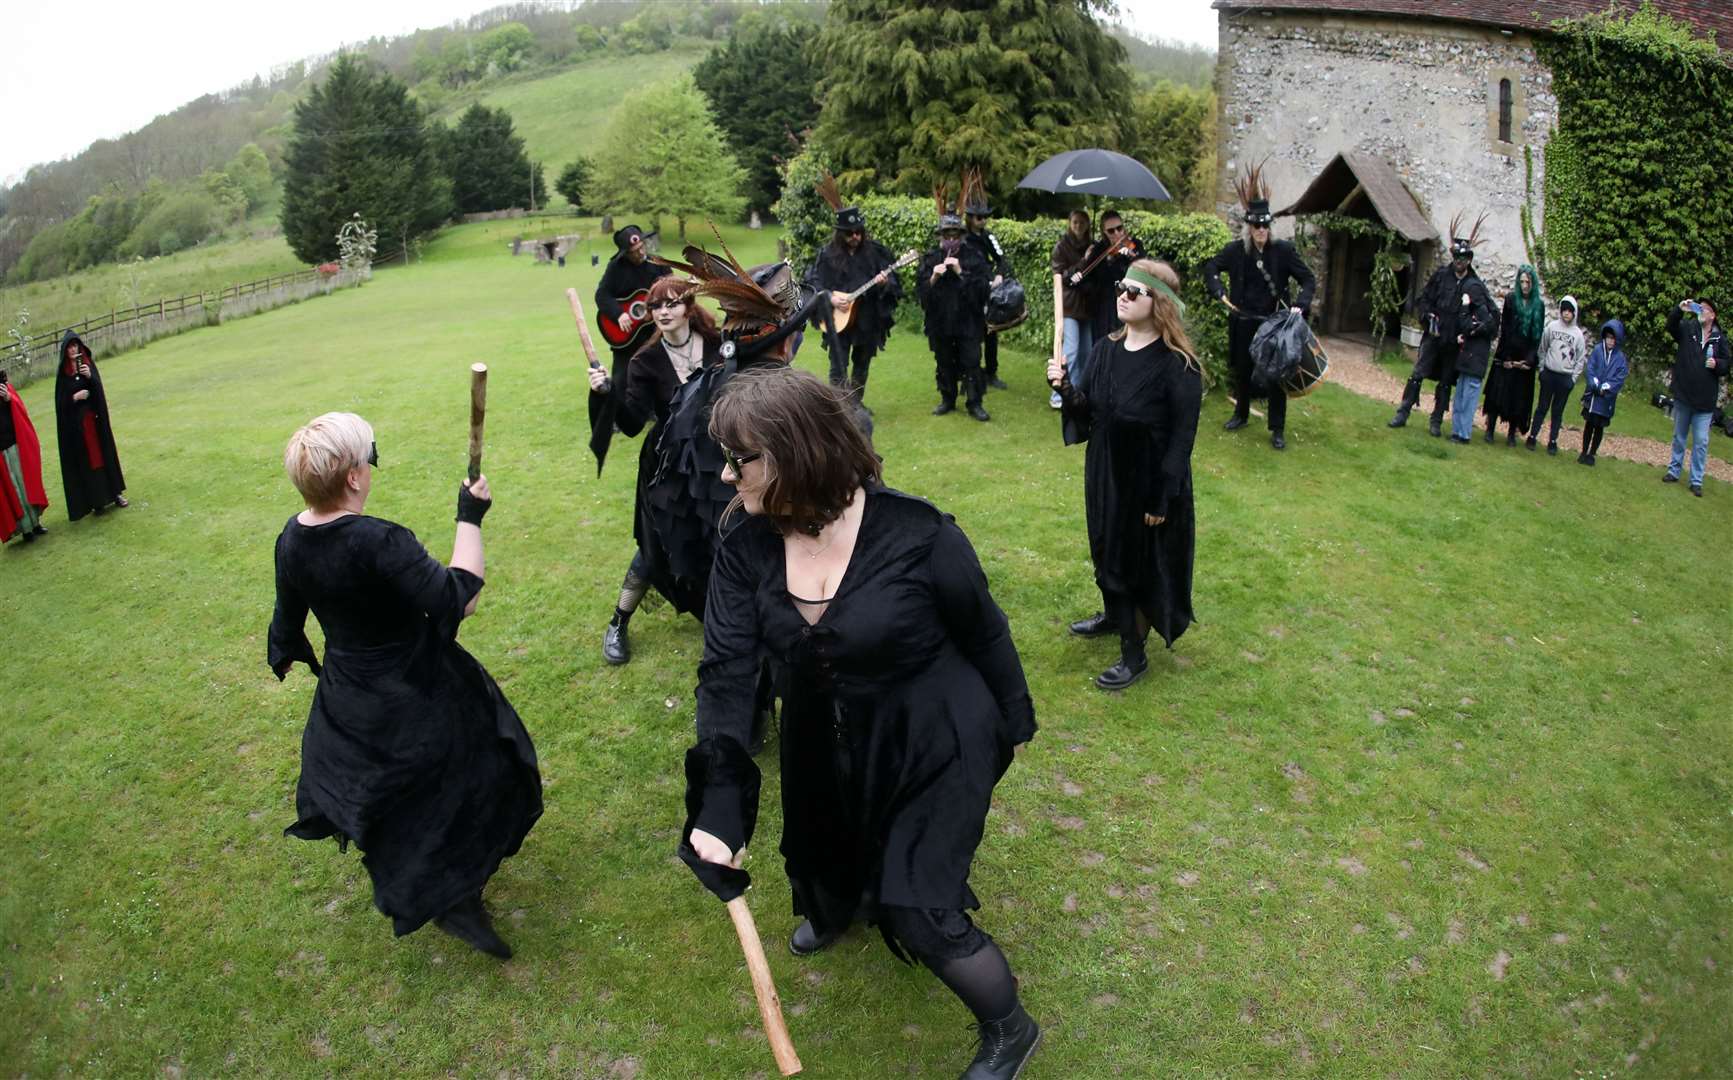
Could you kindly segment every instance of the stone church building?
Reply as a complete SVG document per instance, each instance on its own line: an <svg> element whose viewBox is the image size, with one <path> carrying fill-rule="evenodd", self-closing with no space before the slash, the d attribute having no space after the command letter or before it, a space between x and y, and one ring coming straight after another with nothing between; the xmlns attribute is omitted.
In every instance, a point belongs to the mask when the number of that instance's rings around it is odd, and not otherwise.
<svg viewBox="0 0 1733 1080"><path fill-rule="evenodd" d="M1400 283L1412 298L1444 249L1451 216L1488 214L1476 267L1497 295L1509 286L1525 257L1519 210L1529 200L1538 225L1544 218L1542 195L1546 143L1558 119L1549 70L1536 57L1535 42L1555 20L1606 10L1609 0L1215 0L1220 32L1217 70L1219 207L1228 220L1239 221L1231 180L1243 164L1264 161L1278 218L1277 235L1293 235L1294 215L1329 211L1379 220L1407 240L1411 262ZM1313 309L1320 329L1335 334L1370 330L1369 287L1377 240L1324 232L1312 256L1321 287ZM1733 0L1656 0L1657 9L1733 43Z"/></svg>

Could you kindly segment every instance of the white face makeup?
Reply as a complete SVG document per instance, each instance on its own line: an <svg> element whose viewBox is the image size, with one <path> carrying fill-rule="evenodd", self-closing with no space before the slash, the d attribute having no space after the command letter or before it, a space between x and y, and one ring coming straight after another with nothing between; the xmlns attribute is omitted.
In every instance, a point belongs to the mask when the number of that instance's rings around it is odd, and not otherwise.
<svg viewBox="0 0 1733 1080"><path fill-rule="evenodd" d="M680 337L689 324L688 310L685 301L668 306L665 302L659 302L652 310L652 318L665 337L672 331L674 337Z"/></svg>

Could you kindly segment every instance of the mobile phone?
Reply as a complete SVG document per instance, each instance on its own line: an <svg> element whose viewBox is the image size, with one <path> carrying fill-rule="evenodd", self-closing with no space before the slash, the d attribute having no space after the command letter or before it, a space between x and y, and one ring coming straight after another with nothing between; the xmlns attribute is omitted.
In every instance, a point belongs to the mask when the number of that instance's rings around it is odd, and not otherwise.
<svg viewBox="0 0 1733 1080"><path fill-rule="evenodd" d="M1696 315L1701 316L1702 312L1702 306L1693 300L1687 303L1687 310Z"/></svg>

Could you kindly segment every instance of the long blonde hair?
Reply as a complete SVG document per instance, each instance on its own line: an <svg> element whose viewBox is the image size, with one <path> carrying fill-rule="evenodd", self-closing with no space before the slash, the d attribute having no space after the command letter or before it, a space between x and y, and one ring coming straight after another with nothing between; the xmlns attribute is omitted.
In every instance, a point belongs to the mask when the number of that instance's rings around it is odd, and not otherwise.
<svg viewBox="0 0 1733 1080"><path fill-rule="evenodd" d="M1172 298L1158 291L1152 298L1152 320L1157 337L1165 343L1169 349L1182 357L1189 369L1202 375L1202 368L1196 357L1196 351L1185 328L1182 309ZM1177 294L1182 284L1177 271L1166 261L1145 258L1132 262L1131 267L1149 274L1166 284ZM1126 327L1122 326L1110 335L1110 340L1119 341L1125 337Z"/></svg>

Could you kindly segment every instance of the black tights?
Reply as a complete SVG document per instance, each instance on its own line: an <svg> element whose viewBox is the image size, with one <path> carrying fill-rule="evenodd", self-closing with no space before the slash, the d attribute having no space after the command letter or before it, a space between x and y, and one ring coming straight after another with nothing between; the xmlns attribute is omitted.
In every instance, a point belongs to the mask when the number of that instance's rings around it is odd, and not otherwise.
<svg viewBox="0 0 1733 1080"><path fill-rule="evenodd" d="M1582 452L1591 457L1596 455L1600 447L1607 422L1606 418L1591 414L1585 417Z"/></svg>
<svg viewBox="0 0 1733 1080"><path fill-rule="evenodd" d="M950 910L929 910L884 906L880 914L887 936L897 941L932 971L962 1001L980 1023L999 1021L1010 1015L1018 1003L1017 984L1004 955L994 941L974 925L965 912Z"/></svg>

